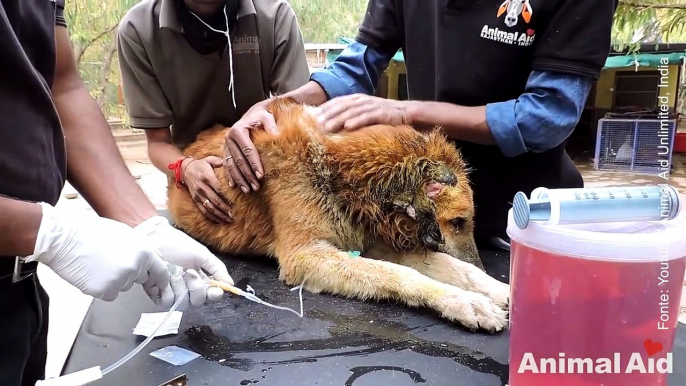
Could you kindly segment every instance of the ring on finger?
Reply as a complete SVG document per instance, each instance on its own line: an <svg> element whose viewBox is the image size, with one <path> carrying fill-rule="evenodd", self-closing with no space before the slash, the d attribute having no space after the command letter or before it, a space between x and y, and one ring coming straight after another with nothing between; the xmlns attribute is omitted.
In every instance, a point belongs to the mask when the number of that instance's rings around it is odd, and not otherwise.
<svg viewBox="0 0 686 386"><path fill-rule="evenodd" d="M229 155L230 156L225 157L224 162L228 164L229 161L233 159L233 156Z"/></svg>
<svg viewBox="0 0 686 386"><path fill-rule="evenodd" d="M209 206L211 203L209 199L207 199L203 202L203 206L206 206L204 207L209 208Z"/></svg>

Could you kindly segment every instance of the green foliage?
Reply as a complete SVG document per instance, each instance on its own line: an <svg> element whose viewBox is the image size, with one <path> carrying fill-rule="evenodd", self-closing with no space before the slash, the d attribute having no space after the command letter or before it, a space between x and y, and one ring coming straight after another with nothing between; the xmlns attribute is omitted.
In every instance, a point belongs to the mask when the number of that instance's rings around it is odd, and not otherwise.
<svg viewBox="0 0 686 386"><path fill-rule="evenodd" d="M120 83L120 79L116 57L116 29L122 17L139 0L66 0L65 15L75 56L82 77L92 95L100 104L106 117L118 119L125 116L125 112L118 100L118 87Z"/></svg>
<svg viewBox="0 0 686 386"><path fill-rule="evenodd" d="M291 0L289 1L297 16L304 38L307 43L338 43L339 37L352 37L356 35L358 27L362 20L366 10L367 0Z"/></svg>
<svg viewBox="0 0 686 386"><path fill-rule="evenodd" d="M70 35L76 50L86 48L95 41L102 38L107 33L115 29L119 21L125 12L138 2L137 0L70 0L66 2L65 16L69 24Z"/></svg>
<svg viewBox="0 0 686 386"><path fill-rule="evenodd" d="M686 0L620 0L614 19L613 38L613 43L619 47L628 46L635 47L636 39L647 41L682 42L686 41Z"/></svg>

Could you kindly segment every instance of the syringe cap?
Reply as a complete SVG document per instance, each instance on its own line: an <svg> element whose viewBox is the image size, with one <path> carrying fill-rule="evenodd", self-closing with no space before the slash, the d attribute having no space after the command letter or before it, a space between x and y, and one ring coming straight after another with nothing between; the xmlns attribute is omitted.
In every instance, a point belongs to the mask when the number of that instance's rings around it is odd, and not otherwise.
<svg viewBox="0 0 686 386"><path fill-rule="evenodd" d="M521 192L517 192L513 200L513 216L516 226L521 229L526 229L530 221L530 208L528 200L525 193Z"/></svg>

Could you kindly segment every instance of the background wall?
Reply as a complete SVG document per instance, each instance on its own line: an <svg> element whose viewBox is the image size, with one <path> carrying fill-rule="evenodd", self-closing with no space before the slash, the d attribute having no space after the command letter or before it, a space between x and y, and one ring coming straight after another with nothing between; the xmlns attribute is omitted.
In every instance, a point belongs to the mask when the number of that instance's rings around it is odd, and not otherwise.
<svg viewBox="0 0 686 386"><path fill-rule="evenodd" d="M635 67L624 67L626 68L609 69L603 70L601 76L598 80L596 88L595 107L601 109L606 109L608 110L612 108L613 94L613 89L615 85L615 76L618 71L636 71ZM660 88L660 96L669 96L670 107L675 108L676 95L678 87L678 74L680 70L680 65L670 65L667 80L668 87ZM649 67L639 67L637 71L655 71L657 68Z"/></svg>

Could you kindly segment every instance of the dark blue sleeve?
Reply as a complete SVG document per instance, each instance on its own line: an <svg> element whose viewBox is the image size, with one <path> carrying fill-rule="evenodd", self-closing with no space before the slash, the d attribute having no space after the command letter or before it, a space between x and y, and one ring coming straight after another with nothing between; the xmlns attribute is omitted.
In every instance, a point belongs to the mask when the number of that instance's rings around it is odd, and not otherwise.
<svg viewBox="0 0 686 386"><path fill-rule="evenodd" d="M310 79L318 83L325 91L329 99L340 96L361 93L372 95L378 86L379 80L383 72L387 67L395 52L388 54L379 51L359 42L353 42L344 49L334 62L324 69L314 72Z"/></svg>
<svg viewBox="0 0 686 386"><path fill-rule="evenodd" d="M592 79L588 77L545 71L533 71L530 76L524 93L517 99L503 102L488 104L486 108L486 116L488 125L494 138L504 155L512 157L528 152L542 152L557 146L569 137L579 120L592 85Z"/></svg>

